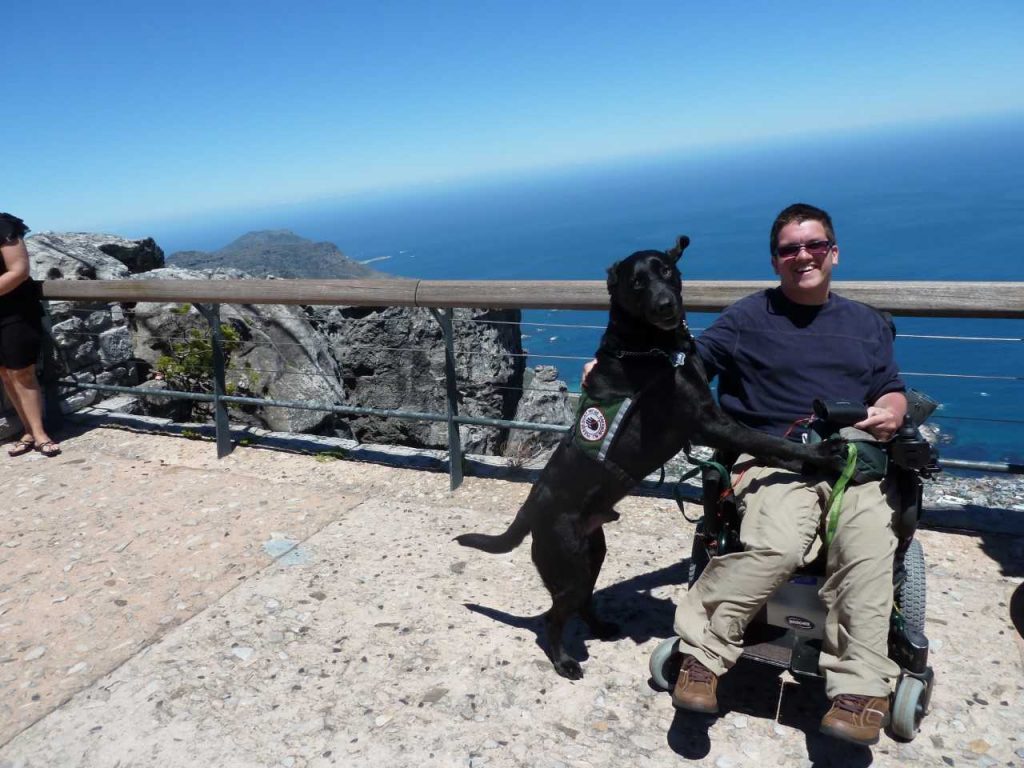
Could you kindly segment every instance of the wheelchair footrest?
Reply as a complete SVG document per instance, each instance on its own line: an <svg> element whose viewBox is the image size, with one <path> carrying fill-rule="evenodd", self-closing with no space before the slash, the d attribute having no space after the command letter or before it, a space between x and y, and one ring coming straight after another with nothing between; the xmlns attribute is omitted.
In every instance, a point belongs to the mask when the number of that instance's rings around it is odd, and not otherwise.
<svg viewBox="0 0 1024 768"><path fill-rule="evenodd" d="M821 650L821 640L815 637L810 637L805 634L768 625L751 625L744 637L743 657L756 661L790 669L795 675L819 677L818 662Z"/></svg>
<svg viewBox="0 0 1024 768"><path fill-rule="evenodd" d="M792 655L792 647L789 643L781 645L774 641L769 640L744 646L743 655L746 658L784 668L789 668Z"/></svg>

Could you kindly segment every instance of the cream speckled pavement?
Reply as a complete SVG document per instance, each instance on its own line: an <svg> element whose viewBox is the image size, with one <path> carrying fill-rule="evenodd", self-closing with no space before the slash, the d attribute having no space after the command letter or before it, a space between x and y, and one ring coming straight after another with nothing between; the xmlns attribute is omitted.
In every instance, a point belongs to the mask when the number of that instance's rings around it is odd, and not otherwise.
<svg viewBox="0 0 1024 768"><path fill-rule="evenodd" d="M828 704L820 685L797 683L757 665L738 666L720 681L718 719L675 711L669 695L648 685L648 655L671 631L673 600L684 588L692 531L671 500L630 497L618 506L623 519L607 528L609 556L596 598L626 634L605 643L571 630L569 640L593 649L583 681L556 680L537 649L540 615L548 606L524 547L502 558L472 558L450 540L456 533L496 525L512 516L530 489L528 483L470 478L452 494L445 474L242 447L219 461L210 442L98 428L63 436L64 455L48 460L35 453L0 463L6 506L0 517L0 766L63 768L253 766L626 766L863 765L864 750L817 733ZM931 709L916 740L902 745L884 735L872 749L874 766L1021 764L1024 759L1021 640L1010 622L1007 605L1023 576L1024 531L973 535L920 530L928 561L928 629L937 681Z"/></svg>

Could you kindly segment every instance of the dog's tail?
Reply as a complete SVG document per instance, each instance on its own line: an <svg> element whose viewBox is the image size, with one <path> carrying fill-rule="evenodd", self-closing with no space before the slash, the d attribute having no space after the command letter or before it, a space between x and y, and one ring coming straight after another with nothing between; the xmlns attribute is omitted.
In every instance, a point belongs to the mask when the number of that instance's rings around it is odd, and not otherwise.
<svg viewBox="0 0 1024 768"><path fill-rule="evenodd" d="M524 505L519 511L506 531L498 535L490 535L475 533L470 533L459 535L454 539L461 545L477 549L494 554L498 554L510 552L521 544L531 529Z"/></svg>

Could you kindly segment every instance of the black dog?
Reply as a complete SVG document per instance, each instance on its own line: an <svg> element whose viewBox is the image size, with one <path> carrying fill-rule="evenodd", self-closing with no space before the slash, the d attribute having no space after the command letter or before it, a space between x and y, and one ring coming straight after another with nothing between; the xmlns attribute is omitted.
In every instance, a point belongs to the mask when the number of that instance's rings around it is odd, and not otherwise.
<svg viewBox="0 0 1024 768"><path fill-rule="evenodd" d="M583 676L581 665L567 654L562 643L563 626L571 615L578 612L595 635L604 638L615 636L619 628L598 619L591 604L594 586L607 551L602 525L620 517L612 507L637 483L692 442L735 453L746 452L777 465L799 469L805 463L840 472L845 448L841 440L805 446L743 427L721 412L713 397L684 318L680 273L675 264L690 241L684 235L669 252L643 250L609 267L607 284L611 299L609 322L596 355L597 363L587 376L583 400L573 429L558 446L509 528L502 535L466 534L456 537L460 544L493 553L511 552L532 532L532 558L554 602L545 617L550 657L558 674L575 680Z"/></svg>

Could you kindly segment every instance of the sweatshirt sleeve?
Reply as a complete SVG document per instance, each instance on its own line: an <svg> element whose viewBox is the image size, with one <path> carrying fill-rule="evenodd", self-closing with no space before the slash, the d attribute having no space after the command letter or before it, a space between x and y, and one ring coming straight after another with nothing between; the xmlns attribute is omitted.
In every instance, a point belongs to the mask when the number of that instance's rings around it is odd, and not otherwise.
<svg viewBox="0 0 1024 768"><path fill-rule="evenodd" d="M698 354L705 369L709 382L719 375L726 369L733 350L735 346L736 334L735 322L731 312L727 309L707 328L700 335L696 340Z"/></svg>
<svg viewBox="0 0 1024 768"><path fill-rule="evenodd" d="M900 375L895 360L892 328L879 319L878 326L878 333L879 343L875 349L875 355L871 388L867 400L868 404L875 403L880 397L891 392L902 392L906 391L906 386Z"/></svg>

